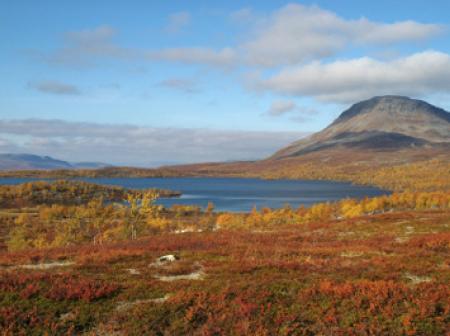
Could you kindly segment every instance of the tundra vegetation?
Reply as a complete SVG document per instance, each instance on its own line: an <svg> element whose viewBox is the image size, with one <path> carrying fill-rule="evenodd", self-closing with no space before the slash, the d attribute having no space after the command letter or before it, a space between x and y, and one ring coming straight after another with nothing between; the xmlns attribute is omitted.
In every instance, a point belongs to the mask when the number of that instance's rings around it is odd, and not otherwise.
<svg viewBox="0 0 450 336"><path fill-rule="evenodd" d="M448 187L449 166L437 161L428 166L420 164L379 169L375 175L358 174L361 181L385 181L395 192L390 195L359 200L347 199L332 203L320 203L308 208L254 209L248 213L215 213L213 203L204 210L194 206L174 206L166 209L153 203L163 192L155 190L137 191L73 181L34 182L21 185L0 187L0 330L3 335L57 334L174 335L444 335L450 330L450 194ZM287 170L276 175L268 173L267 177L294 176ZM430 178L424 182L419 179L427 173Z"/></svg>

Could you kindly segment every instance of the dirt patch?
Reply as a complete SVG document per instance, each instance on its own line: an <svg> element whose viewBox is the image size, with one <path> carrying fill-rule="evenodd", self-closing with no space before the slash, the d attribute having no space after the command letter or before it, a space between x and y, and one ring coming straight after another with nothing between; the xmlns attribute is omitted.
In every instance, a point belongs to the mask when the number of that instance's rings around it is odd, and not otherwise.
<svg viewBox="0 0 450 336"><path fill-rule="evenodd" d="M340 255L341 257L352 258L363 256L366 253L353 251L348 251L346 252L342 252Z"/></svg>
<svg viewBox="0 0 450 336"><path fill-rule="evenodd" d="M117 311L125 311L130 309L138 305L154 303L154 304L158 304L163 303L166 301L170 298L170 294L167 294L163 297L159 298L142 300L138 300L131 302L119 302L118 306L116 308Z"/></svg>
<svg viewBox="0 0 450 336"><path fill-rule="evenodd" d="M409 241L411 239L408 237L397 237L396 239L395 237L395 242L396 242L401 244Z"/></svg>
<svg viewBox="0 0 450 336"><path fill-rule="evenodd" d="M198 270L200 271L193 272L189 274L181 275L165 276L157 275L153 276L160 281L169 282L181 280L203 280L205 274L202 270Z"/></svg>
<svg viewBox="0 0 450 336"><path fill-rule="evenodd" d="M130 268L128 269L125 270L128 271L129 274L134 275L139 275L142 273L138 270L133 268Z"/></svg>
<svg viewBox="0 0 450 336"><path fill-rule="evenodd" d="M413 275L413 274L406 273L404 277L411 281L412 284L415 285L422 283L429 282L433 281L432 280L430 277Z"/></svg>
<svg viewBox="0 0 450 336"><path fill-rule="evenodd" d="M69 313L62 314L59 319L62 322L67 322L72 321L76 319L76 313L72 312L67 312Z"/></svg>
<svg viewBox="0 0 450 336"><path fill-rule="evenodd" d="M195 265L193 266L197 268L197 270L184 274L166 275L162 275L160 274L154 275L154 279L155 278L161 281L168 282L183 280L203 280L206 274L205 275L204 269L202 265L198 263L193 264Z"/></svg>
<svg viewBox="0 0 450 336"><path fill-rule="evenodd" d="M19 269L40 270L45 270L58 267L66 267L71 266L75 264L75 262L69 261L63 261L59 262L55 261L53 262L42 263L34 264L26 264L9 267L6 269Z"/></svg>

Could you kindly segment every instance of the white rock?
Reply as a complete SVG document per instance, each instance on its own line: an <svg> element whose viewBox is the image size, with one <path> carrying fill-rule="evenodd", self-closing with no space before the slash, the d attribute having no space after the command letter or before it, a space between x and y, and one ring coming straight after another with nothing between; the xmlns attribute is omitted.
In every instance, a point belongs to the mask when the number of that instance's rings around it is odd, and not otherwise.
<svg viewBox="0 0 450 336"><path fill-rule="evenodd" d="M141 274L139 270L132 268L126 270L132 275L139 275Z"/></svg>
<svg viewBox="0 0 450 336"><path fill-rule="evenodd" d="M161 263L169 262L173 262L177 260L178 258L178 257L172 254L168 255L165 255L158 258L158 261Z"/></svg>

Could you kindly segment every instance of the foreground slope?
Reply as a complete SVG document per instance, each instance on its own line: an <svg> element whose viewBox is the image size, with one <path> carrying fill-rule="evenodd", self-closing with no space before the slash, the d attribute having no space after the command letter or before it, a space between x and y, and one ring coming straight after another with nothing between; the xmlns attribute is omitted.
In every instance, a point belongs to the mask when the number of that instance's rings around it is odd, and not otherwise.
<svg viewBox="0 0 450 336"><path fill-rule="evenodd" d="M450 219L448 211L412 211L333 221L325 221L260 232L243 230L161 235L137 241L110 245L85 246L0 255L0 327L4 335L31 334L144 335L444 335L450 329L450 235L447 223ZM180 260L159 264L156 258L167 254L178 254Z"/></svg>

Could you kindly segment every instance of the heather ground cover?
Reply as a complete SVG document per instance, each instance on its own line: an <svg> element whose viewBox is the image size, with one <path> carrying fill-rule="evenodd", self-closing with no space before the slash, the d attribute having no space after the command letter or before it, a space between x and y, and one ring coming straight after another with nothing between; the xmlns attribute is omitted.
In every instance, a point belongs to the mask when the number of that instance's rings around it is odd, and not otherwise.
<svg viewBox="0 0 450 336"><path fill-rule="evenodd" d="M131 241L99 245L86 245L48 249L36 249L0 255L0 327L4 335L41 334L144 335L218 335L222 334L239 335L380 335L445 335L450 326L450 213L446 210L416 210L359 216L345 219L323 220L263 230L250 229L187 233L164 233ZM155 262L159 256L176 254L179 260L160 264Z"/></svg>

